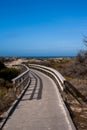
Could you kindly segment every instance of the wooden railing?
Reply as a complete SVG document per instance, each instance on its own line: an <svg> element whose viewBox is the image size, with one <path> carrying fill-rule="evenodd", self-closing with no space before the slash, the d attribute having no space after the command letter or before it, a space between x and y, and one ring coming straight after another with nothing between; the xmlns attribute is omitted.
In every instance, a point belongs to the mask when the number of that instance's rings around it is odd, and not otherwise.
<svg viewBox="0 0 87 130"><path fill-rule="evenodd" d="M86 100L84 96L71 84L56 70L52 68L40 65L33 64L29 64L29 67L37 69L46 73L52 77L55 81L57 83L58 89L59 89L64 101L67 100L68 95L72 96L73 98L77 100L78 103L82 104L86 103Z"/></svg>
<svg viewBox="0 0 87 130"><path fill-rule="evenodd" d="M64 83L66 79L62 76L59 72L52 68L40 65L33 64L29 64L29 67L35 68L49 74L50 75L55 79L59 86L60 91L63 91L64 89Z"/></svg>
<svg viewBox="0 0 87 130"><path fill-rule="evenodd" d="M21 74L15 78L13 79L12 80L14 88L14 91L15 97L18 96L23 89L27 84L29 80L29 68L26 66L22 64L18 65L15 66L18 66L19 68L19 66L23 68L24 66L25 71Z"/></svg>

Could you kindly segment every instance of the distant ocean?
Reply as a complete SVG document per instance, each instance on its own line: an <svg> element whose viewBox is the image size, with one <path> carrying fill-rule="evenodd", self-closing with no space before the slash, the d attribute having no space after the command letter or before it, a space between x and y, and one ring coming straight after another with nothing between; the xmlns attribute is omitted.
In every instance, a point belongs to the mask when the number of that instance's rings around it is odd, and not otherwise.
<svg viewBox="0 0 87 130"><path fill-rule="evenodd" d="M0 56L1 59L1 57L5 58L3 57L7 58L11 58L13 57L20 58L39 58L37 59L45 58L43 59L48 58L73 58L77 56Z"/></svg>
<svg viewBox="0 0 87 130"><path fill-rule="evenodd" d="M21 56L21 58L74 58L76 56Z"/></svg>

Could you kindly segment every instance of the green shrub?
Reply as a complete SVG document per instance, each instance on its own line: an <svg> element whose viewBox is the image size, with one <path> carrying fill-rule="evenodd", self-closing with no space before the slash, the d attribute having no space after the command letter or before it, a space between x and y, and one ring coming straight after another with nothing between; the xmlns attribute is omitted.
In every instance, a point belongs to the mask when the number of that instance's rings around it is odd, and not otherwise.
<svg viewBox="0 0 87 130"><path fill-rule="evenodd" d="M14 78L20 74L20 71L14 68L5 68L1 70L0 73L0 78L4 78L6 80L10 81Z"/></svg>
<svg viewBox="0 0 87 130"><path fill-rule="evenodd" d="M0 70L6 68L6 67L0 60Z"/></svg>

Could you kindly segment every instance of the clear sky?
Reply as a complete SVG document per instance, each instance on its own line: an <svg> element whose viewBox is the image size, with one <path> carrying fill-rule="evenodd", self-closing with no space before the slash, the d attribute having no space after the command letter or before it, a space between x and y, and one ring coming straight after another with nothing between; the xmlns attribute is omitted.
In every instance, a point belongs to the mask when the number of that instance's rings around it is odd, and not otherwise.
<svg viewBox="0 0 87 130"><path fill-rule="evenodd" d="M83 39L83 35L87 35L87 0L0 0L0 56L71 56L76 55L76 54L80 49L85 47L84 46L82 41Z"/></svg>

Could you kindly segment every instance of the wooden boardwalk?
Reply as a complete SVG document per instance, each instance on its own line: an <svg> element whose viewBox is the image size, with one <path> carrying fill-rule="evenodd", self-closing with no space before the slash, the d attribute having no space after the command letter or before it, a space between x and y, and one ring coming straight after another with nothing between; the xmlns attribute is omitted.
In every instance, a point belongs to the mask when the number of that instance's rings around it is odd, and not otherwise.
<svg viewBox="0 0 87 130"><path fill-rule="evenodd" d="M66 112L65 112L62 100L60 96L60 94L54 81L44 74L35 70L31 70L30 73L31 82L25 94L19 103L14 112L10 117L4 127L4 130L75 130L74 126L71 120L69 121L67 117Z"/></svg>

